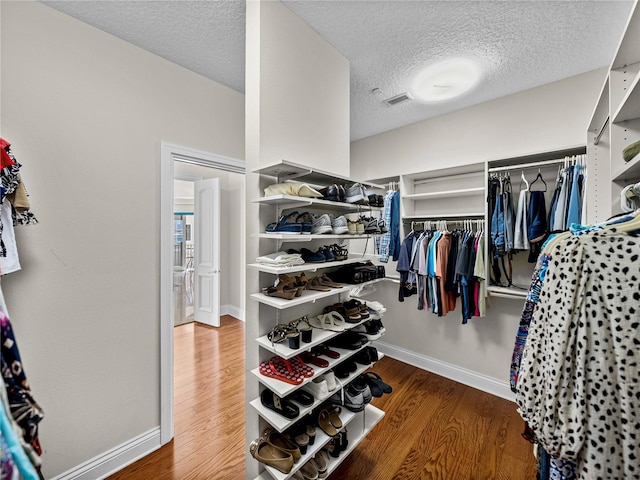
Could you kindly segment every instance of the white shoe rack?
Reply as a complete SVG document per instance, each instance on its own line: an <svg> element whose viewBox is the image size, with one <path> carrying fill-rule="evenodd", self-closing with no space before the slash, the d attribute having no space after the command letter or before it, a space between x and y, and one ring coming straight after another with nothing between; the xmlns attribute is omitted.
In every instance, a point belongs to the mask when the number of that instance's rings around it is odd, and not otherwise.
<svg viewBox="0 0 640 480"><path fill-rule="evenodd" d="M274 345L266 335L278 324L284 324L306 315L310 317L322 314L325 306L346 300L351 289L360 285L345 285L325 292L306 290L300 296L290 300L269 296L259 292L250 295L251 299L259 303L259 329L261 336L255 339L259 362L267 361L275 355L289 359L316 346L324 344L341 333L313 328L311 343L300 342L300 349L291 349L286 342ZM270 218L275 222L282 214L295 210L301 212L342 214L360 212L369 215L380 208L286 195L274 195L253 200L260 206L261 218ZM291 420L263 406L259 396L249 402L259 415L260 423L257 431L254 426L247 425L248 436L260 437L265 427L270 426L282 433L313 412L334 394L372 366L357 364L357 369L346 378L337 380L338 388L315 400L312 406L306 407L296 404L300 410L299 416ZM331 458L328 470L329 475L339 466L384 416L384 412L369 403L363 411L355 413L343 407L340 415L344 428L348 428L348 448L337 458ZM373 235L321 235L258 233L261 255L283 250L286 243L287 248L300 249L294 244L299 243L313 251L324 244L349 240L373 238ZM328 347L341 355L338 359L320 356L329 362L328 367L320 367L310 364L314 369L314 376L295 386L260 374L259 365L252 365L251 373L260 386L259 390L269 389L282 399L329 370L348 360L380 337L382 333L376 336L368 336L369 342L356 350ZM335 183L349 184L355 181L286 162L282 162L253 172L270 178L271 183L282 183L286 178L308 183L316 189ZM321 272L326 272L338 267L365 260L349 253L349 259L342 261L306 264L284 267L252 263L247 267L258 271L261 289L274 284L275 276L280 274L295 275L304 271L309 279ZM316 439L290 473L286 474L265 465L256 479L267 480L287 480L332 439L316 426ZM349 330L369 319L364 319L359 323L345 325ZM385 279L377 279L366 283L374 283ZM367 185L377 189L382 187Z"/></svg>

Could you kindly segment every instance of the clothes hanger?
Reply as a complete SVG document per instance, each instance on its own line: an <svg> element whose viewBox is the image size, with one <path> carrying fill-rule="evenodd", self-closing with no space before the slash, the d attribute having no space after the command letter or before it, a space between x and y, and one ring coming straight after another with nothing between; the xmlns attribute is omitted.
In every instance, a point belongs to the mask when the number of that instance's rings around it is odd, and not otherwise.
<svg viewBox="0 0 640 480"><path fill-rule="evenodd" d="M522 192L522 182L523 184L523 181L526 186L525 190L523 191L528 192L529 190L529 182L526 180L523 169L522 171L521 169L521 176L520 189Z"/></svg>
<svg viewBox="0 0 640 480"><path fill-rule="evenodd" d="M539 180L543 183L544 187L544 191L543 189L542 192L546 192L547 190L547 185L543 178L542 177L540 168L538 169L538 173L535 179L530 183L529 188L530 190L534 184Z"/></svg>

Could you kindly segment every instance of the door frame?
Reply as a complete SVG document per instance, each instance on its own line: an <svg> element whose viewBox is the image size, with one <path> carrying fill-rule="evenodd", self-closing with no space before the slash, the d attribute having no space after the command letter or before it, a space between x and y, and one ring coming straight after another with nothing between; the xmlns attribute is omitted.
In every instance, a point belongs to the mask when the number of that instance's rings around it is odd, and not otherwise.
<svg viewBox="0 0 640 480"><path fill-rule="evenodd" d="M239 160L166 142L161 142L160 194L160 352L160 441L162 446L171 441L174 436L174 385L173 302L173 196L174 162L176 160L231 172L246 174L246 162Z"/></svg>

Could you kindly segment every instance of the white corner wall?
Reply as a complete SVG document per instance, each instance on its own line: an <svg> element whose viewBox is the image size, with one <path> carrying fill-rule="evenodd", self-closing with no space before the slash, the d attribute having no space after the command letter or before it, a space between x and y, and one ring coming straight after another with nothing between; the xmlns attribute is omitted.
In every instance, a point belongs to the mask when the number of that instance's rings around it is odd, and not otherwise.
<svg viewBox="0 0 640 480"><path fill-rule="evenodd" d="M594 71L371 137L352 143L351 156L351 170L354 177L372 179L466 164L556 150L586 144L586 128L606 74L605 68ZM403 304L398 301L398 285L388 282L375 285L379 292L376 296L388 309L384 319L387 330L382 349L398 358L455 379L509 398L509 368L523 301L500 298L493 298L486 318L473 318L468 325L462 325L459 309L443 318L417 309L416 296L408 297Z"/></svg>
<svg viewBox="0 0 640 480"><path fill-rule="evenodd" d="M18 228L17 237L23 270L2 279L2 286L32 389L46 413L41 429L45 478L53 478L160 426L159 318L160 286L159 230L160 226L160 143L164 141L243 160L244 156L244 96L34 1L1 2L1 7L1 136L12 142L14 152L23 166L24 177L39 225Z"/></svg>
<svg viewBox="0 0 640 480"><path fill-rule="evenodd" d="M265 1L262 6L262 28L269 30L260 38L260 89L264 94L260 99L260 133L261 141L260 164L274 163L283 159L305 165L319 167L326 171L345 176L349 176L350 90L348 61L316 32L303 22L281 3L276 1Z"/></svg>

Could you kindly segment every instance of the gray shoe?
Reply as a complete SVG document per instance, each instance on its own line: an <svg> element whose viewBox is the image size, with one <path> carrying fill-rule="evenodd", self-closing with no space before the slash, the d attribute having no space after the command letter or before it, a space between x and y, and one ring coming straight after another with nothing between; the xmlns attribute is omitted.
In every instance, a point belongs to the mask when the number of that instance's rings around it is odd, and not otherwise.
<svg viewBox="0 0 640 480"><path fill-rule="evenodd" d="M363 186L359 182L351 185L346 188L345 201L352 204L368 204L368 200Z"/></svg>
<svg viewBox="0 0 640 480"><path fill-rule="evenodd" d="M332 229L333 234L345 234L349 233L349 227L348 229L347 219L342 215L335 218L331 215L329 215L330 217Z"/></svg>
<svg viewBox="0 0 640 480"><path fill-rule="evenodd" d="M319 216L313 216L313 225L311 230L311 234L329 234L333 232L331 219L328 214L323 214Z"/></svg>
<svg viewBox="0 0 640 480"><path fill-rule="evenodd" d="M331 397L330 401L335 404L342 405L346 408L354 412L358 412L364 410L366 404L362 393L355 390L351 385L338 392Z"/></svg>

